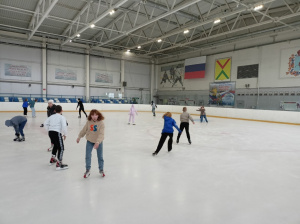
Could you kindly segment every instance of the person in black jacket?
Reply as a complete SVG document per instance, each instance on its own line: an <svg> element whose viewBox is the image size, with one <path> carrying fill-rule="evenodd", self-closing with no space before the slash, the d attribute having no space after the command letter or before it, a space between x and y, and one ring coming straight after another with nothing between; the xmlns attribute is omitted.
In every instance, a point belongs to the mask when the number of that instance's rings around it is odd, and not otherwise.
<svg viewBox="0 0 300 224"><path fill-rule="evenodd" d="M48 102L47 113L47 117L51 117L50 116L56 113L55 110L56 105L55 105L53 100L49 100ZM52 151L54 144L51 142L51 146L47 149L49 152ZM42 123L40 127L44 127L44 123L43 125ZM51 141L51 139L49 140Z"/></svg>
<svg viewBox="0 0 300 224"><path fill-rule="evenodd" d="M78 104L76 108L76 111L79 106L79 114L78 118L81 118L81 111L83 111L83 112L86 116L87 118L87 115L85 111L84 112L84 107L82 102L80 98L78 98Z"/></svg>

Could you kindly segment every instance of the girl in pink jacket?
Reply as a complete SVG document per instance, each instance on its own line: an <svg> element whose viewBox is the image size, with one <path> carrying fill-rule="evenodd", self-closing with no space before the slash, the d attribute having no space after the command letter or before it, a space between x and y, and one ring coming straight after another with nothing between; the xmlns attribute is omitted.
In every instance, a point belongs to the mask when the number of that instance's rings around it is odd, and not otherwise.
<svg viewBox="0 0 300 224"><path fill-rule="evenodd" d="M137 115L137 111L132 103L129 113L129 120L128 124L130 125L130 124L131 119L134 126L135 124L135 115Z"/></svg>

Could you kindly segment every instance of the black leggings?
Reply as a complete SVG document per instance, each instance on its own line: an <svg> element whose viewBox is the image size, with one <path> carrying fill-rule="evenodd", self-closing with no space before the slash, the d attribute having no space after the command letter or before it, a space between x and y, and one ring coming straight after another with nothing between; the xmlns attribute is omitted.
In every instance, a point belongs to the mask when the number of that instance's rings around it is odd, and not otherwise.
<svg viewBox="0 0 300 224"><path fill-rule="evenodd" d="M187 122L182 122L180 125L180 129L182 132L180 133L178 133L177 140L178 142L180 138L180 137L184 129L186 130L186 134L189 142L190 140L189 127L189 123Z"/></svg>
<svg viewBox="0 0 300 224"><path fill-rule="evenodd" d="M87 118L87 115L85 111L84 112L84 108L79 108L79 115L81 118L81 111L83 111L83 112L86 116Z"/></svg>
<svg viewBox="0 0 300 224"><path fill-rule="evenodd" d="M56 153L59 161L62 161L63 157L64 149L63 139L61 133L54 131L49 131L49 136L51 140L51 141L54 145L52 151L52 155L56 156Z"/></svg>
<svg viewBox="0 0 300 224"><path fill-rule="evenodd" d="M24 115L27 115L27 107L23 107L24 111Z"/></svg>
<svg viewBox="0 0 300 224"><path fill-rule="evenodd" d="M158 153L161 149L167 137L169 136L168 145L168 151L171 151L172 149L173 137L173 133L162 133L161 136L159 143L155 152L157 155Z"/></svg>

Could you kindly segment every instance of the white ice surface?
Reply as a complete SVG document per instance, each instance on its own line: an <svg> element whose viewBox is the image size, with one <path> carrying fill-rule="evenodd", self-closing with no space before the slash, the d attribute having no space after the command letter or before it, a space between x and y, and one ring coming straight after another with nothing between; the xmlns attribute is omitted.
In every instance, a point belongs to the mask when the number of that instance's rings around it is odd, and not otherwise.
<svg viewBox="0 0 300 224"><path fill-rule="evenodd" d="M157 146L163 125L162 113L153 118L151 113L140 113L136 118L136 126L128 125L128 112L104 112L105 119L104 162L105 178L99 177L96 152L93 152L91 175L87 180L83 178L85 167L85 138L78 145L75 140L79 132L85 123L85 118L77 119L77 113L63 113L69 124L69 133L65 143L64 162L70 166L68 170L56 171L54 166L47 166L51 155L47 150L50 142L45 130L39 127L46 117L46 113L37 113L37 118L31 118L30 112L25 130L26 142L13 142L14 134L13 129L5 126L3 121L19 114L16 113L1 113L0 134L1 149L0 154L0 224L61 224L81 224L85 223L118 224L124 223L137 224L182 224L300 224L300 149L299 126L213 118L209 118L209 124L200 124L198 119L195 125L190 123L192 145L188 145L185 133L181 136L180 144L176 144L177 129L174 133L173 151L168 153L166 143L156 158L151 155ZM179 126L179 115L175 113L174 117Z"/></svg>

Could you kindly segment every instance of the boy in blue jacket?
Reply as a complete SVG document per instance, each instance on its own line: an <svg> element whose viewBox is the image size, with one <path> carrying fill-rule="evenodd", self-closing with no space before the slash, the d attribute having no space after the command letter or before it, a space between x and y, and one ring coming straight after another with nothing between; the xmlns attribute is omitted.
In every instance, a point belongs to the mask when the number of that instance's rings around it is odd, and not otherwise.
<svg viewBox="0 0 300 224"><path fill-rule="evenodd" d="M168 145L168 151L170 152L172 149L173 138L173 134L174 130L173 131L173 126L177 129L180 134L181 132L181 131L176 124L175 120L172 118L172 114L169 112L168 112L163 115L164 123L164 128L163 128L160 140L156 150L152 155L154 156L158 154L162 147L167 137L169 136Z"/></svg>

